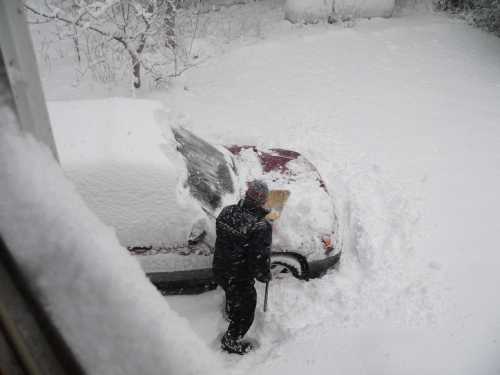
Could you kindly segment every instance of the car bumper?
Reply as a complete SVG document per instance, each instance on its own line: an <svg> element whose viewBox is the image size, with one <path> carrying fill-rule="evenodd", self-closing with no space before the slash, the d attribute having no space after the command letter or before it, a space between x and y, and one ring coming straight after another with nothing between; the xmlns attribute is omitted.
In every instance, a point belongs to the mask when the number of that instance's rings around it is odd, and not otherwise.
<svg viewBox="0 0 500 375"><path fill-rule="evenodd" d="M154 285L165 295L180 295L199 294L217 288L211 268L193 270L166 272L155 272L147 273L147 276ZM324 259L307 262L305 259L301 259L302 269L300 279L307 280L321 277L330 269L336 266L340 260L341 252ZM294 256L302 257L299 255L294 253Z"/></svg>

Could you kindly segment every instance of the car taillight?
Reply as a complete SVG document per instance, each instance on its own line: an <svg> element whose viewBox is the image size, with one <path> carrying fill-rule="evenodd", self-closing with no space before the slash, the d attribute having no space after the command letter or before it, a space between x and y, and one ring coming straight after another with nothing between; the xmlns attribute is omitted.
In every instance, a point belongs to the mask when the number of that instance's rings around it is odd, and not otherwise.
<svg viewBox="0 0 500 375"><path fill-rule="evenodd" d="M333 249L333 242L331 236L323 236L321 240L324 248L325 250L325 254L328 255Z"/></svg>

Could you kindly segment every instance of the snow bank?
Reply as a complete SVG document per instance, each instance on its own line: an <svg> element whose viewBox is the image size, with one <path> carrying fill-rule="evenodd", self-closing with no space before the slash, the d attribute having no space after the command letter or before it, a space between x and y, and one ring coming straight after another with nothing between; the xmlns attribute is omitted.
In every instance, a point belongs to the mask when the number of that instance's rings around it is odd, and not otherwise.
<svg viewBox="0 0 500 375"><path fill-rule="evenodd" d="M192 331L187 321L172 311L167 303L149 282L138 264L120 245L113 231L101 223L85 204L73 186L68 182L48 151L30 137L20 136L7 125L4 116L0 134L0 231L6 243L37 290L42 300L66 339L89 374L186 374L219 373L217 359Z"/></svg>

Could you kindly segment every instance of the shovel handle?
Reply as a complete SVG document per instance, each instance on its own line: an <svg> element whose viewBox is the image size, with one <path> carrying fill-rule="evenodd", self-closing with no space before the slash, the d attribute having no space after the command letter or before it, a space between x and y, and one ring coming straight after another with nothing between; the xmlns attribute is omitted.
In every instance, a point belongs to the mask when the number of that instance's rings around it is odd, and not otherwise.
<svg viewBox="0 0 500 375"><path fill-rule="evenodd" d="M268 295L269 285L269 281L267 281L266 284L265 291L264 302L263 311L266 312L267 310Z"/></svg>

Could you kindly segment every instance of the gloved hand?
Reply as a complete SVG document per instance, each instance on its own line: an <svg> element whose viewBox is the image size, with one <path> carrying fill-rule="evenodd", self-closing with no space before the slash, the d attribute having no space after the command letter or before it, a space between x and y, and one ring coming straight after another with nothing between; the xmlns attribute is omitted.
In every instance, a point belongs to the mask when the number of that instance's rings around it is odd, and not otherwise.
<svg viewBox="0 0 500 375"><path fill-rule="evenodd" d="M272 222L276 220L280 217L280 213L276 211L273 210L264 217L269 221Z"/></svg>
<svg viewBox="0 0 500 375"><path fill-rule="evenodd" d="M256 279L261 282L264 283L266 283L272 280L271 272L269 271L265 273L260 273L256 275Z"/></svg>

